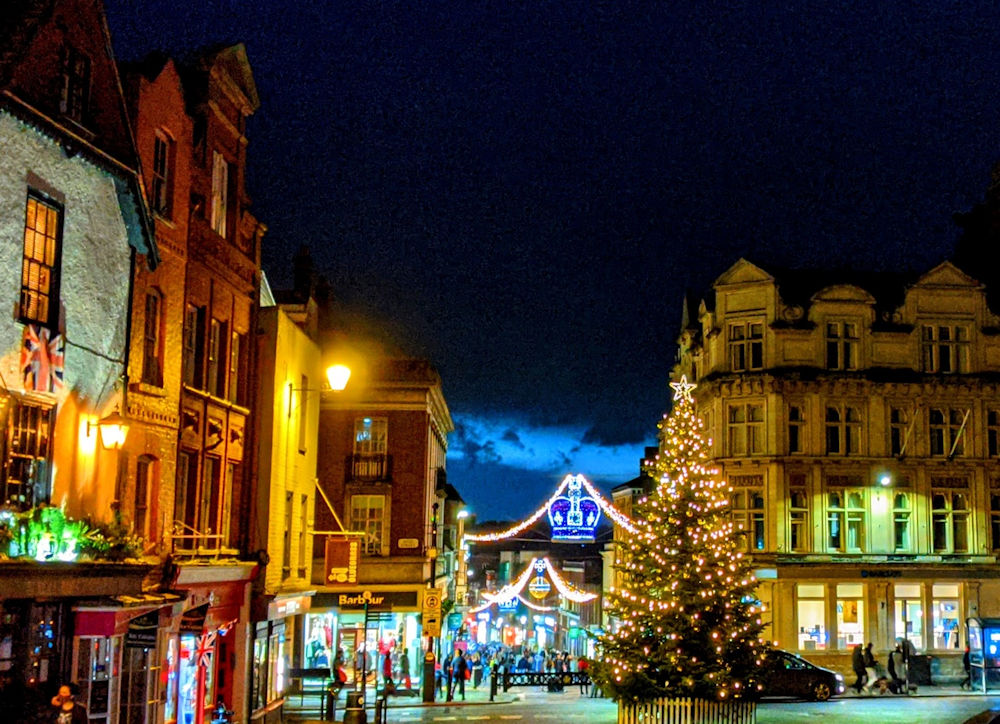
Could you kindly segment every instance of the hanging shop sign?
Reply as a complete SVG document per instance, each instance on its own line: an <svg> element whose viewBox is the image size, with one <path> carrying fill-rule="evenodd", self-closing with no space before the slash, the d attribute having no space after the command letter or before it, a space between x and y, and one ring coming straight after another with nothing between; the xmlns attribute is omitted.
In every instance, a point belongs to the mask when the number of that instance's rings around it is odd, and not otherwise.
<svg viewBox="0 0 1000 724"><path fill-rule="evenodd" d="M157 635L159 623L159 611L155 610L134 618L129 621L124 641L125 646L129 648L155 648L157 641Z"/></svg>
<svg viewBox="0 0 1000 724"><path fill-rule="evenodd" d="M331 536L327 537L325 553L325 577L327 585L344 584L357 584L357 578L360 546L360 542L355 538L348 539Z"/></svg>
<svg viewBox="0 0 1000 724"><path fill-rule="evenodd" d="M575 476L568 480L564 493L551 501L548 506L548 516L551 528L551 541L593 542L595 538L595 530L601 518L601 505L584 490L582 476Z"/></svg>
<svg viewBox="0 0 1000 724"><path fill-rule="evenodd" d="M456 631L460 629L462 625L463 615L459 612L453 612L448 614L447 619L447 625L449 630Z"/></svg>

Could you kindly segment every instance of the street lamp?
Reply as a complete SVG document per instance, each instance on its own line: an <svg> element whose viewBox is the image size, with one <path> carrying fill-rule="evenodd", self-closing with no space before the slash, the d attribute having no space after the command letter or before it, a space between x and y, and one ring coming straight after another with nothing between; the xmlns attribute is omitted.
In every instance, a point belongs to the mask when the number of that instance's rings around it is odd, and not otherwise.
<svg viewBox="0 0 1000 724"><path fill-rule="evenodd" d="M331 390L339 392L345 389L351 374L350 368L342 364L337 364L327 368L326 373Z"/></svg>
<svg viewBox="0 0 1000 724"><path fill-rule="evenodd" d="M102 446L109 450L120 450L125 442L129 428L129 422L116 410L95 423L87 420L87 435L91 436L93 427L97 427L100 435Z"/></svg>

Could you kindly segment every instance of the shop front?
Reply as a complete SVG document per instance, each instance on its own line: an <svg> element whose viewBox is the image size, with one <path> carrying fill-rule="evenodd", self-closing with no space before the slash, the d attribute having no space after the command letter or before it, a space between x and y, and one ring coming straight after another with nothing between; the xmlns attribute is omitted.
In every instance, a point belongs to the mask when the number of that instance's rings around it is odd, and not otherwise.
<svg viewBox="0 0 1000 724"><path fill-rule="evenodd" d="M424 643L421 637L420 588L413 587L408 590L367 589L318 592L313 599L311 611L306 614L298 666L305 668L322 668L342 663L350 685L359 686L362 680L370 683L383 680L387 658L395 686L402 688L417 688L419 684Z"/></svg>
<svg viewBox="0 0 1000 724"><path fill-rule="evenodd" d="M294 668L293 643L304 625L305 617L310 609L312 592L291 595L278 595L267 603L266 609L255 613L253 628L250 693L250 720L254 722L281 722L282 718L285 693L290 682L290 671Z"/></svg>
<svg viewBox="0 0 1000 724"><path fill-rule="evenodd" d="M168 724L200 724L211 721L211 710L220 704L235 712L240 719L246 719L247 635L249 616L249 584L255 565L234 563L230 565L180 565L175 589L187 594L187 606L180 617L176 636L169 640L165 664L167 685L164 721Z"/></svg>

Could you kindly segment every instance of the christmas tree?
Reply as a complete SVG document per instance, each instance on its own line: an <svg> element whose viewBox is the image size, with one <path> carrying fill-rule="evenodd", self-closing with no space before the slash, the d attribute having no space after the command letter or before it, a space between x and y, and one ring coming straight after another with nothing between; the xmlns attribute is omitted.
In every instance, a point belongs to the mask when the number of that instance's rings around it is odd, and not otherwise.
<svg viewBox="0 0 1000 724"><path fill-rule="evenodd" d="M743 543L728 513L730 487L719 479L717 471L707 467L708 447L690 392L695 386L682 377L680 383L670 383L675 391L673 408L660 424L661 453L652 461L647 461L648 472L657 483L656 489L637 504L632 517L636 532L628 538L618 563L622 587L607 594L608 608L621 624L601 637L602 663L596 668L595 678L613 698L631 701L683 697L719 700L755 697L760 688L755 676L768 645L760 639L763 607L754 596L756 584L750 560L742 553Z"/></svg>

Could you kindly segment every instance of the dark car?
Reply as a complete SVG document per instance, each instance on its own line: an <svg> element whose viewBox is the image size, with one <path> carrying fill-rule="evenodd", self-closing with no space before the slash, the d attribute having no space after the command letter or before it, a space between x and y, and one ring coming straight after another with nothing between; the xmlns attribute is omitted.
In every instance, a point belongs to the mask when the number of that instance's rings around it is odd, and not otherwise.
<svg viewBox="0 0 1000 724"><path fill-rule="evenodd" d="M767 655L764 667L765 671L763 697L794 697L819 701L825 701L835 694L842 694L845 690L843 676L831 670L817 666L794 654L780 650L774 650Z"/></svg>

